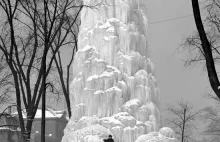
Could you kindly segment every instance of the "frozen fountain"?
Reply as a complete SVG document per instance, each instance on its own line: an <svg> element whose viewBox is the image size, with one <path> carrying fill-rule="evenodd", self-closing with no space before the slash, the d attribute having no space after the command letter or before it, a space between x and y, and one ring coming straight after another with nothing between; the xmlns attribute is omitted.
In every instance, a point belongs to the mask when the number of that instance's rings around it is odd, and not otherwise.
<svg viewBox="0 0 220 142"><path fill-rule="evenodd" d="M75 56L73 66L73 74L74 78L71 84L71 100L72 116L64 131L64 136L61 142L101 142L111 134L116 142L146 142L154 140L156 142L178 142L175 138L175 134L171 128L161 128L159 103L160 99L158 85L155 76L155 67L150 58L150 52L147 43L147 19L139 7L139 0L101 0L104 2L99 5L99 1L89 0L83 0L84 4L88 5L90 4L97 5L97 8L83 8L81 15L81 23L80 32L78 38L78 45L79 49Z"/></svg>

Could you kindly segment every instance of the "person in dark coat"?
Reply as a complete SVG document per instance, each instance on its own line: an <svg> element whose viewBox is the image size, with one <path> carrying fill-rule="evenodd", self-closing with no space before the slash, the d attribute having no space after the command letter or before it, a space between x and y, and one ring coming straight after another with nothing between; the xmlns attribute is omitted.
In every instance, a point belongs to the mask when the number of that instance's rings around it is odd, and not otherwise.
<svg viewBox="0 0 220 142"><path fill-rule="evenodd" d="M112 140L112 135L109 135L108 139L104 139L104 142L114 142L113 138Z"/></svg>

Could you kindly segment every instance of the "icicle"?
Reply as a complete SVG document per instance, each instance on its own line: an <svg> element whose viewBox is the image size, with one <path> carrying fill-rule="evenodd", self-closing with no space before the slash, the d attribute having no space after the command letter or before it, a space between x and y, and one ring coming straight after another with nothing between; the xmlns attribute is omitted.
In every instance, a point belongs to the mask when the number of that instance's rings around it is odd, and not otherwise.
<svg viewBox="0 0 220 142"><path fill-rule="evenodd" d="M159 91L155 74L155 68L149 56L149 49L147 45L146 32L147 20L140 9L140 0L104 0L110 7L100 6L100 9L83 8L81 15L81 24L78 43L79 51L76 53L73 65L73 80L71 84L71 95L72 117L65 130L62 142L76 141L85 142L100 142L111 134L116 142L138 142L148 137L169 137L171 138L175 137L174 132L170 129L163 128L159 132L150 133L159 130L160 122L159 97ZM83 0L87 4L94 0ZM143 134L151 133L148 136ZM171 142L168 138L166 142ZM172 142L177 142L174 138Z"/></svg>

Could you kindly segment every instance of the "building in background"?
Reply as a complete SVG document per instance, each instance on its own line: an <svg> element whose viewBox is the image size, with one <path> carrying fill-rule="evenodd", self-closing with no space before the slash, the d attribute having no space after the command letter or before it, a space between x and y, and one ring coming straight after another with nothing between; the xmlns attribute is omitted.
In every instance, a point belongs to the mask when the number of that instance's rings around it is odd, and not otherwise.
<svg viewBox="0 0 220 142"><path fill-rule="evenodd" d="M46 142L61 142L64 132L63 132L65 127L68 122L68 120L66 117L66 111L56 111L50 108L46 108L45 117L46 120L45 133ZM32 125L32 129L31 138L33 142L40 142L41 140L41 123L42 109L39 107L36 113L35 118ZM27 120L27 116L26 113L23 113L23 116L25 121ZM17 112L13 113L16 114L17 114Z"/></svg>
<svg viewBox="0 0 220 142"><path fill-rule="evenodd" d="M0 113L0 142L20 142L22 137L21 136L21 132L19 127L19 123L16 117L13 116L9 113L7 113L3 112L5 113Z"/></svg>

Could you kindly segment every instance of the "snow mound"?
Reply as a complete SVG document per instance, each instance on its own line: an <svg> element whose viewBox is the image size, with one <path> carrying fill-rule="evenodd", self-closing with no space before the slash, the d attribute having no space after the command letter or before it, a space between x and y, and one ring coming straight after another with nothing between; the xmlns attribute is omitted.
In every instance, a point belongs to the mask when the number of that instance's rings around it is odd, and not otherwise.
<svg viewBox="0 0 220 142"><path fill-rule="evenodd" d="M159 133L164 136L170 138L175 138L175 133L172 129L167 127L164 127L160 129Z"/></svg>
<svg viewBox="0 0 220 142"><path fill-rule="evenodd" d="M82 129L82 128L90 126L96 124L98 124L98 120L99 122L98 117L94 116L83 116L75 125L74 127L76 131L77 130Z"/></svg>
<svg viewBox="0 0 220 142"><path fill-rule="evenodd" d="M113 135L108 129L98 124L94 125L92 125L75 131L69 132L68 135L64 136L62 140L62 141L69 142L103 142L103 138L104 139L108 138L109 135Z"/></svg>
<svg viewBox="0 0 220 142"><path fill-rule="evenodd" d="M142 135L139 137L138 138L135 142L179 142L177 139L173 138L169 138L164 136L158 132L151 132L151 133L143 135Z"/></svg>

